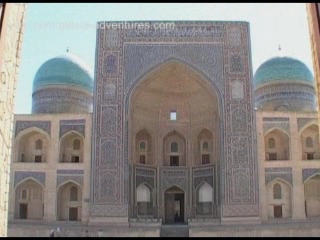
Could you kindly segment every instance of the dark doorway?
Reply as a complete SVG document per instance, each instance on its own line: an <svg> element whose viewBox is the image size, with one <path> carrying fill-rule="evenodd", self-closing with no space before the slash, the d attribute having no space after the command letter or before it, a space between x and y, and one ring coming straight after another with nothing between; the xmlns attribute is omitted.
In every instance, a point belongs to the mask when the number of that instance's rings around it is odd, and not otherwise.
<svg viewBox="0 0 320 240"><path fill-rule="evenodd" d="M69 210L69 221L77 221L78 219L78 208L76 207L70 207Z"/></svg>
<svg viewBox="0 0 320 240"><path fill-rule="evenodd" d="M19 218L22 219L27 219L28 211L28 204L22 203L20 204L19 213Z"/></svg>
<svg viewBox="0 0 320 240"><path fill-rule="evenodd" d="M274 218L282 218L282 206L274 206Z"/></svg>
<svg viewBox="0 0 320 240"><path fill-rule="evenodd" d="M179 166L179 156L170 156L170 166Z"/></svg>
<svg viewBox="0 0 320 240"><path fill-rule="evenodd" d="M176 193L175 196L174 215L175 213L174 222L177 223L183 223L184 221L184 193Z"/></svg>
<svg viewBox="0 0 320 240"><path fill-rule="evenodd" d="M79 156L72 156L71 161L71 162L75 163L79 163L79 158L80 160Z"/></svg>
<svg viewBox="0 0 320 240"><path fill-rule="evenodd" d="M184 223L185 219L184 218L184 209L185 205L184 200L184 191L179 188L174 186L169 189L165 192L165 224L173 224Z"/></svg>
<svg viewBox="0 0 320 240"><path fill-rule="evenodd" d="M35 158L35 162L42 162L42 156L40 155L36 155Z"/></svg>

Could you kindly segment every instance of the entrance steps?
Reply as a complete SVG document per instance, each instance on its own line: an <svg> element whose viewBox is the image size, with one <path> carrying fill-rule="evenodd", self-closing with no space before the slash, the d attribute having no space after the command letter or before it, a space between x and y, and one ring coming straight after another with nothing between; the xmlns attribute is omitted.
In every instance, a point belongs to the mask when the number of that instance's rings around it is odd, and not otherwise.
<svg viewBox="0 0 320 240"><path fill-rule="evenodd" d="M162 225L161 228L160 233L160 237L189 237L189 226L184 224L174 224L170 225Z"/></svg>

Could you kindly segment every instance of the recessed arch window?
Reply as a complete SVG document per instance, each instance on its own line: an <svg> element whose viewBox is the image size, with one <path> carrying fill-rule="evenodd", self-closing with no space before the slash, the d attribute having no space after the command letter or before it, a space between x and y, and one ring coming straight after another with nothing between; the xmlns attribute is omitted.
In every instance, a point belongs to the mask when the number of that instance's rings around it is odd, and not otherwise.
<svg viewBox="0 0 320 240"><path fill-rule="evenodd" d="M273 186L273 198L276 199L282 199L282 194L281 185L277 183Z"/></svg>
<svg viewBox="0 0 320 240"><path fill-rule="evenodd" d="M275 140L274 138L269 138L268 141L268 147L271 149L275 148L276 145Z"/></svg>
<svg viewBox="0 0 320 240"><path fill-rule="evenodd" d="M141 143L140 141L139 148L141 150L145 150L146 148L146 144L143 140Z"/></svg>
<svg viewBox="0 0 320 240"><path fill-rule="evenodd" d="M178 151L178 143L176 142L172 142L171 145L171 152L173 153L177 153Z"/></svg>
<svg viewBox="0 0 320 240"><path fill-rule="evenodd" d="M175 111L171 111L170 114L170 120L175 121L177 120L177 112Z"/></svg>
<svg viewBox="0 0 320 240"><path fill-rule="evenodd" d="M30 219L39 220L43 219L43 187L39 183L32 179L27 179L17 185L14 191L14 198L11 202L14 208L12 210L15 219ZM31 145L33 145L34 141L30 141Z"/></svg>
<svg viewBox="0 0 320 240"><path fill-rule="evenodd" d="M149 188L144 184L140 184L137 188L137 202L150 202L151 200L151 193Z"/></svg>
<svg viewBox="0 0 320 240"><path fill-rule="evenodd" d="M307 137L306 140L306 147L312 148L313 146L313 139L311 137Z"/></svg>
<svg viewBox="0 0 320 240"><path fill-rule="evenodd" d="M70 201L78 201L78 191L77 187L73 186L70 188Z"/></svg>
<svg viewBox="0 0 320 240"><path fill-rule="evenodd" d="M198 202L212 202L212 196L213 190L211 186L207 183L206 182L199 188L198 193Z"/></svg>
<svg viewBox="0 0 320 240"><path fill-rule="evenodd" d="M42 141L43 140L39 139L35 142L35 149L37 150L41 150L42 148Z"/></svg>
<svg viewBox="0 0 320 240"><path fill-rule="evenodd" d="M73 150L80 150L80 140L79 139L75 139L73 142Z"/></svg>
<svg viewBox="0 0 320 240"><path fill-rule="evenodd" d="M22 189L21 194L21 198L22 200L26 200L27 198L27 192L28 194L27 189Z"/></svg>
<svg viewBox="0 0 320 240"><path fill-rule="evenodd" d="M203 141L202 148L204 151L208 151L209 147L209 145L207 141L205 141L204 143Z"/></svg>
<svg viewBox="0 0 320 240"><path fill-rule="evenodd" d="M153 215L153 208L152 191L149 187L142 183L136 188L136 196L137 210L137 214L141 216L144 215Z"/></svg>

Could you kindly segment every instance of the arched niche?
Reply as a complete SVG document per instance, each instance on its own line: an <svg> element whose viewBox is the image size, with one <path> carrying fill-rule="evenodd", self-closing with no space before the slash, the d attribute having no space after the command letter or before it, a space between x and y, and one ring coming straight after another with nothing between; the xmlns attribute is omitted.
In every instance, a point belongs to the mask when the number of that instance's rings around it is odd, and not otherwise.
<svg viewBox="0 0 320 240"><path fill-rule="evenodd" d="M164 222L168 224L177 223L181 223L185 222L185 192L179 187L174 185L164 191L164 203L165 209L164 214L165 217Z"/></svg>
<svg viewBox="0 0 320 240"><path fill-rule="evenodd" d="M198 186L196 193L196 218L206 218L206 216L208 216L212 215L213 194L213 189L211 185L206 182L204 182Z"/></svg>
<svg viewBox="0 0 320 240"><path fill-rule="evenodd" d="M176 131L172 131L165 136L163 140L163 166L186 166L186 141L184 137L178 132Z"/></svg>
<svg viewBox="0 0 320 240"><path fill-rule="evenodd" d="M286 105L279 105L281 106L276 106L274 107L274 111L285 112L287 112L289 109L290 108Z"/></svg>
<svg viewBox="0 0 320 240"><path fill-rule="evenodd" d="M264 136L265 148L265 152L266 160L268 161L285 160L289 160L290 158L290 152L289 143L290 139L286 133L279 129L274 129L270 131Z"/></svg>
<svg viewBox="0 0 320 240"><path fill-rule="evenodd" d="M16 186L15 191L15 196L14 219L30 219L39 220L43 219L44 211L44 190L42 185L33 179L27 179L22 182Z"/></svg>
<svg viewBox="0 0 320 240"><path fill-rule="evenodd" d="M48 157L49 147L50 142L49 141L48 137L42 131L35 128L31 129L29 129L21 134L17 139L17 146L18 150L15 159L16 162L37 163L46 162Z"/></svg>
<svg viewBox="0 0 320 240"><path fill-rule="evenodd" d="M136 134L135 143L135 153L136 151L135 158L135 162L139 164L143 164L152 165L153 163L153 159L152 142L152 138L148 131L146 129L142 129Z"/></svg>
<svg viewBox="0 0 320 240"><path fill-rule="evenodd" d="M152 130L154 164L158 163L161 167L163 160L163 141L157 141L158 138L163 139L169 132L176 131L180 133L192 145L193 141L196 141L197 135L202 128L210 128L210 131L217 133L216 140L216 146L220 147L220 136L218 136L221 124L220 117L220 113L221 99L218 98L219 92L210 82L206 77L187 64L181 62L177 59L171 59L166 62L154 68L147 72L130 88L126 99L128 111L127 117L128 121L129 155L136 157L136 134L142 129ZM186 162L193 162L194 157L190 153L189 158ZM171 119L173 112L176 118Z"/></svg>
<svg viewBox="0 0 320 240"><path fill-rule="evenodd" d="M196 146L197 146L196 155L195 161L196 165L203 165L213 163L216 158L215 152L214 149L215 149L212 132L207 129L203 129L198 133L197 137L197 141Z"/></svg>
<svg viewBox="0 0 320 240"><path fill-rule="evenodd" d="M82 163L83 161L84 142L83 137L79 134L75 132L72 131L67 133L61 138L60 143L60 147L59 162L64 163Z"/></svg>
<svg viewBox="0 0 320 240"><path fill-rule="evenodd" d="M153 193L152 189L149 185L142 183L138 185L136 189L136 193L137 213L137 218L152 218L153 216Z"/></svg>
<svg viewBox="0 0 320 240"><path fill-rule="evenodd" d="M81 221L82 215L82 188L77 184L73 182L67 182L62 185L58 188L57 195L57 220L64 221Z"/></svg>
<svg viewBox="0 0 320 240"><path fill-rule="evenodd" d="M285 181L281 179L276 179L271 182L267 184L266 188L267 192L267 197L268 207L267 205L268 218L272 219L275 218L291 218L292 216L292 189L290 184Z"/></svg>
<svg viewBox="0 0 320 240"><path fill-rule="evenodd" d="M125 134L125 144L128 143L128 157L129 163L133 165L137 163L137 146L136 135L141 129L146 129L152 137L153 167L157 167L159 172L166 168L175 168L185 169L181 166L190 166L195 165L195 156L194 152L196 147L198 135L204 128L215 134L211 137L213 142L212 151L218 157L210 156L210 160L215 158L220 160L223 150L223 142L222 141L224 120L222 122L223 102L223 98L214 82L209 80L206 76L192 66L177 59L171 59L166 62L160 64L147 71L137 79L133 79L133 84L129 87L125 102L125 111L128 129L128 139L127 143ZM138 169L142 171L149 166L130 166L132 169L129 182L134 180ZM167 216L163 207L162 195L159 200L155 203L160 211L158 216ZM132 194L130 200L133 207L135 204L135 186L130 184ZM157 174L155 178L157 186L162 180L162 174ZM182 205L184 196L177 196ZM184 214L182 207L181 214ZM183 217L183 221L187 218Z"/></svg>
<svg viewBox="0 0 320 240"><path fill-rule="evenodd" d="M306 216L307 218L320 217L320 175L316 174L308 179L304 184L305 200L305 204Z"/></svg>
<svg viewBox="0 0 320 240"><path fill-rule="evenodd" d="M320 155L319 136L319 130L318 125L314 124L312 124L304 129L301 133L300 136L301 141L302 157L303 160L311 160L320 159Z"/></svg>

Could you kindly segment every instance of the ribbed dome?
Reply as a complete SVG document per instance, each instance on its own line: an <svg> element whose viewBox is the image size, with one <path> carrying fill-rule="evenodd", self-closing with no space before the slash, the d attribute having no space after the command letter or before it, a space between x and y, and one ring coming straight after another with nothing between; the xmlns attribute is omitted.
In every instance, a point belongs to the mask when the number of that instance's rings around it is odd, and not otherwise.
<svg viewBox="0 0 320 240"><path fill-rule="evenodd" d="M67 53L67 54L53 58L47 61L40 67L35 76L33 83L33 93L40 89L44 86L53 85L74 85L78 87L81 87L93 93L93 75L87 65L82 59L77 56L73 54Z"/></svg>
<svg viewBox="0 0 320 240"><path fill-rule="evenodd" d="M265 62L259 67L254 76L254 84L255 88L258 85L273 81L284 81L288 80L293 81L305 81L305 82L313 85L314 81L312 73L304 63L296 59L288 57L275 57Z"/></svg>
<svg viewBox="0 0 320 240"><path fill-rule="evenodd" d="M296 59L288 57L275 57L267 61L260 66L256 72L254 78L254 90L255 106L258 110L269 111L316 111L316 99L314 81L311 71L308 68L304 63Z"/></svg>

